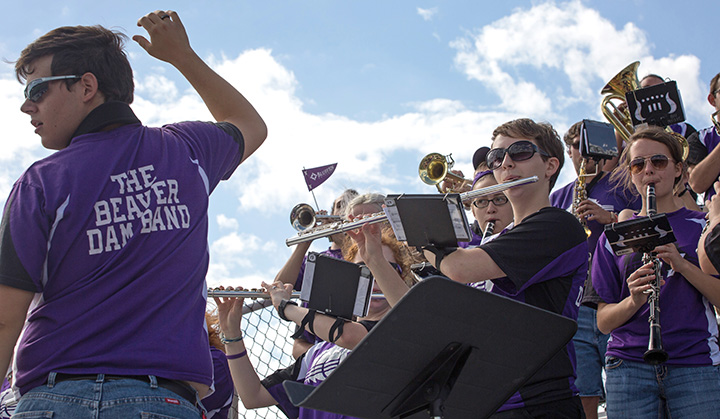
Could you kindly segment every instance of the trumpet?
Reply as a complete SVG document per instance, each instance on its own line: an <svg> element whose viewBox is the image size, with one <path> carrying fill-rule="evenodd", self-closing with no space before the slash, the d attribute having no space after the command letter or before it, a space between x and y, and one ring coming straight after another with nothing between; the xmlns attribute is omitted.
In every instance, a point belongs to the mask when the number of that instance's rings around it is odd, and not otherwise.
<svg viewBox="0 0 720 419"><path fill-rule="evenodd" d="M259 299L257 298L266 299L271 298L270 294L265 291L259 290L225 290L207 289L208 297L227 298L244 298ZM292 299L299 299L302 293L298 292L294 292L290 294ZM384 294L380 293L374 293L370 295L373 298L384 298Z"/></svg>
<svg viewBox="0 0 720 419"><path fill-rule="evenodd" d="M421 160L418 171L420 177L423 182L429 185L435 185L438 191L442 193L453 192L452 190L446 191L442 189L440 185L446 178L460 184L460 187L471 185L473 181L461 177L450 172L454 164L454 160L451 155L444 156L438 153L430 153Z"/></svg>
<svg viewBox="0 0 720 419"><path fill-rule="evenodd" d="M313 229L299 232L297 236L289 238L285 241L288 247L300 243L354 230L359 228L367 224L373 224L387 221L387 214L384 212L378 212L363 218L350 221L345 221L325 224ZM539 181L537 176L533 176L491 186L466 192L459 194L462 201L472 200L479 197L494 194L515 187Z"/></svg>
<svg viewBox="0 0 720 419"><path fill-rule="evenodd" d="M321 220L338 221L342 220L342 216L317 214L313 208L308 204L302 203L297 205L291 210L290 217L291 225L298 231L303 231L314 226Z"/></svg>

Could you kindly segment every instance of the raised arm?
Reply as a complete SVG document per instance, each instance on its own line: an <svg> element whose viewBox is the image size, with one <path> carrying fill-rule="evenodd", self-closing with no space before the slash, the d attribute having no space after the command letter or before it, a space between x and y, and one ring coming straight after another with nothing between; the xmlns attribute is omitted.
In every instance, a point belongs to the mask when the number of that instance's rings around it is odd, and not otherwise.
<svg viewBox="0 0 720 419"><path fill-rule="evenodd" d="M139 19L137 25L145 28L151 40L137 34L132 38L153 57L169 63L178 69L198 93L216 120L232 123L242 132L245 143L245 149L243 160L252 154L264 141L267 135L267 127L257 112L245 97L207 65L192 49L185 29L177 13L173 11L155 11Z"/></svg>
<svg viewBox="0 0 720 419"><path fill-rule="evenodd" d="M220 298L214 297L218 310L219 325L227 340L234 340L225 344L229 367L236 391L244 406L249 409L271 406L278 403L262 384L254 368L247 355L236 357L247 350L241 338L242 336L241 322L242 320L243 298Z"/></svg>
<svg viewBox="0 0 720 419"><path fill-rule="evenodd" d="M718 178L720 171L720 147L715 147L712 151L696 165L690 173L689 183L693 190L698 193L702 193L709 189Z"/></svg>

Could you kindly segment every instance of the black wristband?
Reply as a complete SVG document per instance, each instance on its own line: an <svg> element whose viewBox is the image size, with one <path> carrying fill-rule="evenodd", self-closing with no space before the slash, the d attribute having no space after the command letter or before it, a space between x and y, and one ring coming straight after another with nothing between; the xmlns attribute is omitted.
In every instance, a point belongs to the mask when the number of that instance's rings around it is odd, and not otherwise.
<svg viewBox="0 0 720 419"><path fill-rule="evenodd" d="M435 260L434 267L439 271L441 271L440 265L444 257L452 253L458 249L457 247L439 248L434 246L428 245L430 246L423 246L423 250L429 251L435 255Z"/></svg>
<svg viewBox="0 0 720 419"><path fill-rule="evenodd" d="M298 304L290 300L282 299L277 309L278 315L282 320L286 321L290 321L285 315L285 309L288 304L296 306L298 306Z"/></svg>

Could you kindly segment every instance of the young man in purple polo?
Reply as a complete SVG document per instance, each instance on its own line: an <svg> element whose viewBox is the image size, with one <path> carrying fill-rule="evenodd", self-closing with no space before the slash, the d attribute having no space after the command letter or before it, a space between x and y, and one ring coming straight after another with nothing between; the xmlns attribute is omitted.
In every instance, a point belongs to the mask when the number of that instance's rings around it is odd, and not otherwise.
<svg viewBox="0 0 720 419"><path fill-rule="evenodd" d="M217 122L184 122L153 128L142 126L128 105L133 101L133 74L123 48L124 36L99 26L58 27L27 46L16 63L17 79L27 81L21 112L28 114L44 147L58 152L33 164L15 184L8 199L0 227L0 371L6 371L16 342L14 386L21 397L15 413L40 410L55 412L55 417L132 417L145 410L174 417L201 417L196 401L205 396L212 382L212 363L205 323L206 294L205 275L208 267L207 216L209 194L261 145L267 134L265 124L253 107L240 93L205 64L191 48L184 28L176 12L156 11L137 21L148 33L150 39L137 35L132 38L152 56L177 68L198 93Z"/></svg>

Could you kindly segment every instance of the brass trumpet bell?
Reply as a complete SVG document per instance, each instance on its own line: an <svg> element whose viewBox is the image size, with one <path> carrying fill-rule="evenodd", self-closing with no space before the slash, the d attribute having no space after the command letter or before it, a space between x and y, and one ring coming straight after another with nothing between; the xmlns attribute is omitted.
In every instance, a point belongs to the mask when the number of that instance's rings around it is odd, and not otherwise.
<svg viewBox="0 0 720 419"><path fill-rule="evenodd" d="M469 180L465 179L450 172L450 170L454 164L454 160L452 159L451 155L445 156L439 153L430 153L421 160L418 171L420 177L423 182L429 185L435 185L439 192L444 193L454 191L444 191L440 185L446 178L462 185L473 183Z"/></svg>
<svg viewBox="0 0 720 419"><path fill-rule="evenodd" d="M317 222L322 219L322 220L341 221L343 217L335 215L318 215L315 211L309 204L301 203L292 208L290 215L290 222L294 229L298 231L303 231L316 226Z"/></svg>

